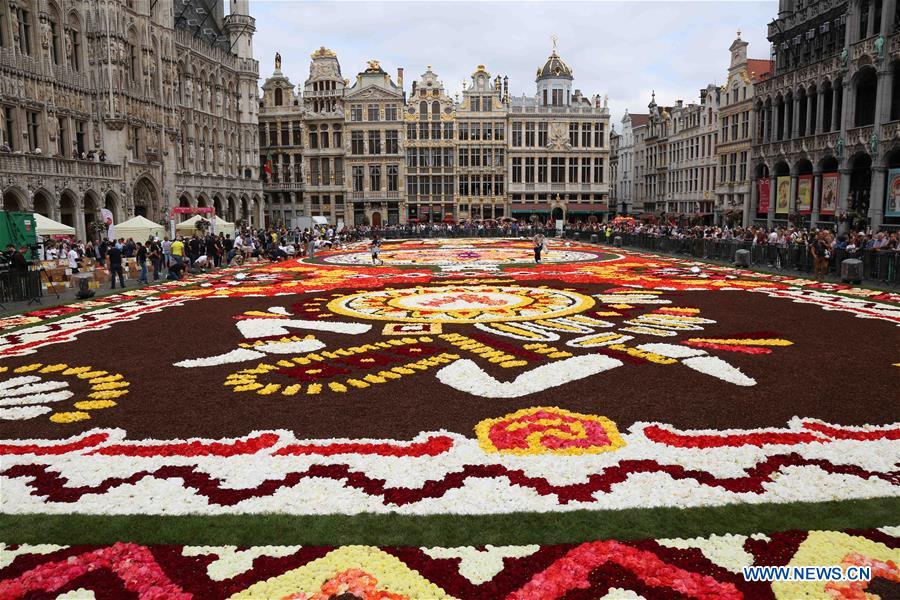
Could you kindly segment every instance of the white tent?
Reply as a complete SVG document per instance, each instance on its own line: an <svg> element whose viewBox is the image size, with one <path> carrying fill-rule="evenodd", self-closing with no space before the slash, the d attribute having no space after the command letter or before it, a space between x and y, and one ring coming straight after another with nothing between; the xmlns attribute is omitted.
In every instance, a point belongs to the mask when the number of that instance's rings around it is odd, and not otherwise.
<svg viewBox="0 0 900 600"><path fill-rule="evenodd" d="M137 241L144 242L151 236L163 238L165 234L165 228L162 226L142 216L138 215L121 223L114 224L114 234L117 239L122 238L126 239L131 238Z"/></svg>
<svg viewBox="0 0 900 600"><path fill-rule="evenodd" d="M48 218L42 215L35 213L36 233L39 236L64 235L70 235L74 236L76 232L75 228L71 227Z"/></svg>
<svg viewBox="0 0 900 600"><path fill-rule="evenodd" d="M193 233L196 229L196 224L201 218L205 218L214 226L210 229L217 235L221 233L233 236L235 231L234 223L230 223L217 216L211 218L207 218L203 215L196 215L181 223L177 224L175 228L178 233Z"/></svg>

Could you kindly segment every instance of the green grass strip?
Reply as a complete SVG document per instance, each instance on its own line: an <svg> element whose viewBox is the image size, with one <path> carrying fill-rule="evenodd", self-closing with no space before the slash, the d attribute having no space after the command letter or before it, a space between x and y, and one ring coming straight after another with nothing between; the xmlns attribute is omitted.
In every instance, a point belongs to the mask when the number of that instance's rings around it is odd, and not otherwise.
<svg viewBox="0 0 900 600"><path fill-rule="evenodd" d="M869 528L900 524L900 496L868 499L817 503L740 504L682 509L664 508L487 515L434 515L422 516L361 514L351 515L294 516L279 514L153 516L149 515L90 515L0 514L0 541L11 543L102 544L124 541L147 544L232 545L300 544L332 546L354 544L385 546L437 546L574 543L602 539L636 539L704 536L729 533L739 534L766 533L788 530L836 530Z"/></svg>

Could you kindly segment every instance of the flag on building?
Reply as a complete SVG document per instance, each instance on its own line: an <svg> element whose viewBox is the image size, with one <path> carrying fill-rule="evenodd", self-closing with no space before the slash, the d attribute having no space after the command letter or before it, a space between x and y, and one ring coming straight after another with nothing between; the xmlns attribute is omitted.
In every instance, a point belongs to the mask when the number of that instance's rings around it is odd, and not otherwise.
<svg viewBox="0 0 900 600"><path fill-rule="evenodd" d="M264 167L264 171L268 176L272 176L273 165L273 161L272 157L271 152L267 153L266 161Z"/></svg>

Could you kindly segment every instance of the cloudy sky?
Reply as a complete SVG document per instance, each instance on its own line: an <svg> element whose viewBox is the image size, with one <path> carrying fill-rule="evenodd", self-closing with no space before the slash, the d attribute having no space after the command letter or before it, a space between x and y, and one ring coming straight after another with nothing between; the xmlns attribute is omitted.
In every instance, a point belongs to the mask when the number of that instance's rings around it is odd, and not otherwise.
<svg viewBox="0 0 900 600"><path fill-rule="evenodd" d="M379 60L383 68L395 76L397 67L404 67L406 90L430 64L451 94L458 93L478 64L484 64L490 73L509 76L511 94L535 94L534 75L552 50L551 36L558 36L558 53L574 69L575 87L589 97L596 93L608 96L613 122L618 126L624 111L645 112L653 89L660 104L695 100L706 83L724 83L729 60L728 48L740 28L742 39L748 41L750 58L769 58L766 25L777 15L777 1L570 2L464 1L451 2L251 0L251 12L257 21L254 50L263 80L273 72L275 51L282 53L283 71L295 85L301 85L308 76L310 52L323 45L337 52L343 76L352 81L370 58Z"/></svg>

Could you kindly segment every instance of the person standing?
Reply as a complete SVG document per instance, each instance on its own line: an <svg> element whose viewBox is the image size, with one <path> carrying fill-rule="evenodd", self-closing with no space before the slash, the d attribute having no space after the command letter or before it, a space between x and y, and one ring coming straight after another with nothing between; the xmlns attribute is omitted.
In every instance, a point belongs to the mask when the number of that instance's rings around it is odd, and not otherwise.
<svg viewBox="0 0 900 600"><path fill-rule="evenodd" d="M69 249L66 255L68 260L68 265L71 270L71 274L75 274L79 273L79 262L80 258L78 253L73 244Z"/></svg>
<svg viewBox="0 0 900 600"><path fill-rule="evenodd" d="M148 254L147 247L140 242L136 243L135 253L136 261L140 269L140 273L138 281L145 284L149 283L147 279L147 262Z"/></svg>
<svg viewBox="0 0 900 600"><path fill-rule="evenodd" d="M535 264L541 264L541 255L545 245L545 240L544 236L540 231L533 236L533 241Z"/></svg>
<svg viewBox="0 0 900 600"><path fill-rule="evenodd" d="M162 259L162 249L157 237L148 242L149 250L149 258L154 271L154 281L159 281Z"/></svg>
<svg viewBox="0 0 900 600"><path fill-rule="evenodd" d="M184 244L181 237L182 236L178 236L175 241L173 241L170 247L172 258L175 265L182 266L184 261Z"/></svg>
<svg viewBox="0 0 900 600"><path fill-rule="evenodd" d="M124 273L122 263L122 251L117 245L111 245L107 252L111 282L111 289L115 289L116 276L118 275L122 288L125 287Z"/></svg>
<svg viewBox="0 0 900 600"><path fill-rule="evenodd" d="M379 258L379 256L381 249L381 241L377 235L373 239L371 247L371 253L373 266L379 264L383 265L384 261Z"/></svg>
<svg viewBox="0 0 900 600"><path fill-rule="evenodd" d="M163 260L164 266L168 269L172 265L173 261L171 249L172 243L167 235L165 236L162 245Z"/></svg>
<svg viewBox="0 0 900 600"><path fill-rule="evenodd" d="M809 249L814 261L814 278L822 282L829 269L829 263L830 253L824 241L824 232L820 231L809 245Z"/></svg>

